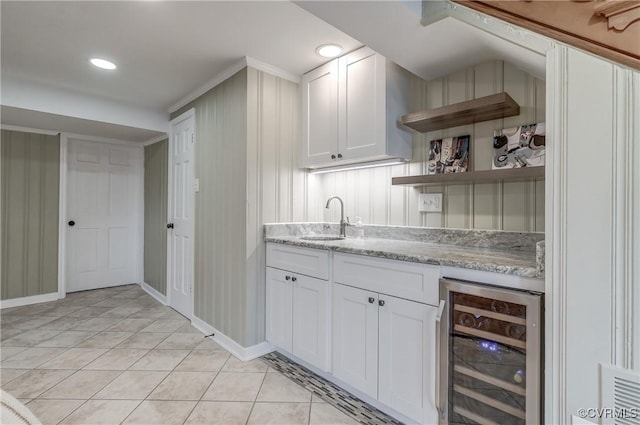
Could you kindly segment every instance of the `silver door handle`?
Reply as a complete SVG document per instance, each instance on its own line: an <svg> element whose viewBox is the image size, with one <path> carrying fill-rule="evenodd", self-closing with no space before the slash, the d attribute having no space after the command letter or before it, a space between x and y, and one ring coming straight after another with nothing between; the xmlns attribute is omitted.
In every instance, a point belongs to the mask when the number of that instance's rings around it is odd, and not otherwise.
<svg viewBox="0 0 640 425"><path fill-rule="evenodd" d="M441 322L442 316L445 306L445 300L440 300L435 320L436 342L436 357L435 361L436 365L436 373L435 404L440 418L444 418L444 408L441 404L441 374L440 369L441 367L440 362L441 340Z"/></svg>

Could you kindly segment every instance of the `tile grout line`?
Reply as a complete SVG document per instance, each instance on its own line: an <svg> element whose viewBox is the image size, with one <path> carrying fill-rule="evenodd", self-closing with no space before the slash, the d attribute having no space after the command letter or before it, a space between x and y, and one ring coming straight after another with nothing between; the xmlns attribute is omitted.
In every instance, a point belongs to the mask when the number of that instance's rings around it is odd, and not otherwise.
<svg viewBox="0 0 640 425"><path fill-rule="evenodd" d="M268 366L267 368L264 372L264 375L259 388L257 392L252 403L249 413L245 422L245 425L248 425L248 423L254 410L257 399L259 395L262 390L268 371Z"/></svg>

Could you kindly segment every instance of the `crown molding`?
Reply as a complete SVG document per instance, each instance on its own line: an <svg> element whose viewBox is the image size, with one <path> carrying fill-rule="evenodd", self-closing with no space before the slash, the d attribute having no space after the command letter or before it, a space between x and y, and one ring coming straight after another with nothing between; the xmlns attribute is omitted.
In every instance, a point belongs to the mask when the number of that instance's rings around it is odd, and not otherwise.
<svg viewBox="0 0 640 425"><path fill-rule="evenodd" d="M245 56L240 60L212 78L192 92L182 98L174 104L169 107L168 112L173 113L206 93L210 90L223 82L244 68L248 66L270 74L296 83L300 83L300 76L291 73L266 63L250 57Z"/></svg>

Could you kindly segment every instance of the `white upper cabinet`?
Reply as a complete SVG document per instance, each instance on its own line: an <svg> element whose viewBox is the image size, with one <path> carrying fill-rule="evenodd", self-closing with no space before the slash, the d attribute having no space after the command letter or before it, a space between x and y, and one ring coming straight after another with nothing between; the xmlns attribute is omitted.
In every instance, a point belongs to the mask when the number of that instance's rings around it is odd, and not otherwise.
<svg viewBox="0 0 640 425"><path fill-rule="evenodd" d="M302 83L303 90L302 95L303 113L302 117L303 139L303 159L302 167L327 162L332 155L336 157L338 149L337 145L339 136L338 131L338 62L334 60L304 75Z"/></svg>
<svg viewBox="0 0 640 425"><path fill-rule="evenodd" d="M410 112L411 82L412 74L368 48L364 47L328 63L304 75L302 79L302 124L303 132L300 162L301 168L317 168L396 158L411 159L412 138L410 133L397 127L397 122L401 116Z"/></svg>

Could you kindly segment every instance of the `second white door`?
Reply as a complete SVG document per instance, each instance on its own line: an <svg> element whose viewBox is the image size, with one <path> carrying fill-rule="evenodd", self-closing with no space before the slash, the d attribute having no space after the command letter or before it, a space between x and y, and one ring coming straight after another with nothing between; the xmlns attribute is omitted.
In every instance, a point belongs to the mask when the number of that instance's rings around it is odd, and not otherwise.
<svg viewBox="0 0 640 425"><path fill-rule="evenodd" d="M190 319L193 311L194 256L194 211L195 207L194 184L194 168L193 164L195 137L195 121L194 110L190 110L171 121L169 144L168 196L169 202L168 220L167 287L167 296L170 306Z"/></svg>
<svg viewBox="0 0 640 425"><path fill-rule="evenodd" d="M67 214L66 291L71 292L133 283L137 283L140 277L141 247L140 227L142 206L142 148L118 144L100 143L72 138L68 143Z"/></svg>

